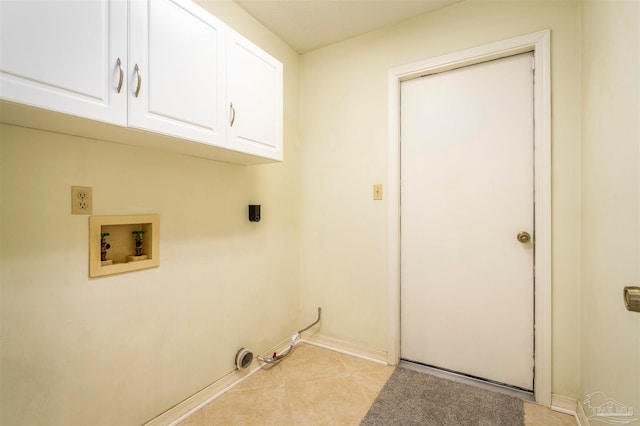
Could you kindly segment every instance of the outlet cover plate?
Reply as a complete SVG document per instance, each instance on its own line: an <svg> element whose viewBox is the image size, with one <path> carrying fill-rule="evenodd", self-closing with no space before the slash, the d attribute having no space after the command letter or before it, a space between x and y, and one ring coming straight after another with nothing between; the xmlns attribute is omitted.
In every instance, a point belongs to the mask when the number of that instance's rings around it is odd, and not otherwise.
<svg viewBox="0 0 640 426"><path fill-rule="evenodd" d="M80 186L71 186L71 213L74 215L92 215L92 187Z"/></svg>

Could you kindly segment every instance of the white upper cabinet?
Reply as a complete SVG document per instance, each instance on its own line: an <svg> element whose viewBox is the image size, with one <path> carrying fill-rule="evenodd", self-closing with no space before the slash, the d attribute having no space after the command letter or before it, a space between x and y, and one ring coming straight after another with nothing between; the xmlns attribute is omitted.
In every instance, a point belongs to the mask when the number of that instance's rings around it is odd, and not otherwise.
<svg viewBox="0 0 640 426"><path fill-rule="evenodd" d="M127 38L127 3L123 1L25 1L1 0L0 5L0 98L15 102L125 126L127 117L126 80Z"/></svg>
<svg viewBox="0 0 640 426"><path fill-rule="evenodd" d="M227 49L227 73L228 79L229 137L232 149L276 160L282 160L283 156L283 70L282 63L275 59L246 39L229 29Z"/></svg>
<svg viewBox="0 0 640 426"><path fill-rule="evenodd" d="M246 164L283 160L283 116L282 112L283 68L281 63L238 34L190 0L96 0L70 1L0 0L0 106L6 114L0 115L0 121L119 142L159 147L201 157ZM65 120L31 118L33 110L21 106L37 107L40 118L50 110L66 114ZM90 125L74 116L119 126ZM126 127L138 129L145 132L128 131ZM81 121L69 125L71 118ZM66 125L59 126L57 121L65 121Z"/></svg>
<svg viewBox="0 0 640 426"><path fill-rule="evenodd" d="M171 0L137 0L130 2L129 60L129 126L223 147L226 146L225 133L226 119L223 57L225 25L191 1Z"/></svg>

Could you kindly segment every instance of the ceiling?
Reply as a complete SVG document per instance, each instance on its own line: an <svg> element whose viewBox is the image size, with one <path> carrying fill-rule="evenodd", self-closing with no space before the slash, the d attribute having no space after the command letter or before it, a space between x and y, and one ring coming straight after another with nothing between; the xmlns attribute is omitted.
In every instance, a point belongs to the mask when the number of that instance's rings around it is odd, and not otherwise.
<svg viewBox="0 0 640 426"><path fill-rule="evenodd" d="M324 46L362 34L372 30L392 25L412 17L455 3L460 0L234 0L234 2L290 45L293 49L302 54Z"/></svg>

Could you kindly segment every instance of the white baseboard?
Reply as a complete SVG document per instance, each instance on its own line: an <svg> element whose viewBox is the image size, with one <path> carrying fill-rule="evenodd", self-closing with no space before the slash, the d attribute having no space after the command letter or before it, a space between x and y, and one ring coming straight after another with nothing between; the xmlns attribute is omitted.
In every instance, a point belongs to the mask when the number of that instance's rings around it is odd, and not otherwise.
<svg viewBox="0 0 640 426"><path fill-rule="evenodd" d="M555 411L574 416L578 425L581 426L588 426L589 424L581 404L579 404L577 400L573 398L562 396L563 395L552 394L551 409Z"/></svg>
<svg viewBox="0 0 640 426"><path fill-rule="evenodd" d="M173 426L181 422L229 390L260 370L265 365L258 362L257 356L246 370L235 370L193 395L151 420L144 424L144 426L164 426L168 425ZM262 354L264 356L270 356L275 352L280 352L289 347L289 339L288 339Z"/></svg>
<svg viewBox="0 0 640 426"><path fill-rule="evenodd" d="M236 370L230 373L146 423L143 426L163 426L167 425L174 426L183 421L211 402L219 397L232 388L260 370L264 365L254 359L250 367L242 371ZM303 333L298 343L305 343L375 362L387 365L387 352L374 350L338 340L315 335L311 333ZM289 348L290 338L262 354L269 357L275 352L279 353Z"/></svg>
<svg viewBox="0 0 640 426"><path fill-rule="evenodd" d="M577 412L576 410L578 420L578 424L581 426L588 426L591 424L590 423L586 414L583 406L581 403L577 402Z"/></svg>
<svg viewBox="0 0 640 426"><path fill-rule="evenodd" d="M143 426L162 426L167 425L174 426L183 421L214 400L221 396L226 392L259 371L265 365L258 362L256 357L250 367L242 371L236 370L230 373L146 423ZM304 343L320 347L344 354L387 365L387 352L369 348L312 333L306 332L301 335L301 340L297 343ZM589 426L589 422L581 404L575 399L553 393L551 409L560 412L574 416L579 426ZM281 352L288 348L290 340L288 339L262 354L269 357L273 352Z"/></svg>
<svg viewBox="0 0 640 426"><path fill-rule="evenodd" d="M344 354L387 365L387 357L388 355L386 351L368 348L351 343L315 334L311 332L306 332L301 334L301 341L308 344L320 347Z"/></svg>

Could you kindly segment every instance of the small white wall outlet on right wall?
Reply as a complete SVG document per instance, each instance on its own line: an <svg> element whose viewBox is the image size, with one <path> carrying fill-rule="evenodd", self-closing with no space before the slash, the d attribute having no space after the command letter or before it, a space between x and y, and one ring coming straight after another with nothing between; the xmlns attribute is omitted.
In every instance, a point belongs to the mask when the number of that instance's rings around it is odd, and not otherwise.
<svg viewBox="0 0 640 426"><path fill-rule="evenodd" d="M71 213L75 215L92 215L92 187L75 186L71 186Z"/></svg>
<svg viewBox="0 0 640 426"><path fill-rule="evenodd" d="M373 187L373 200L382 200L383 198L383 185L381 184L374 184Z"/></svg>

